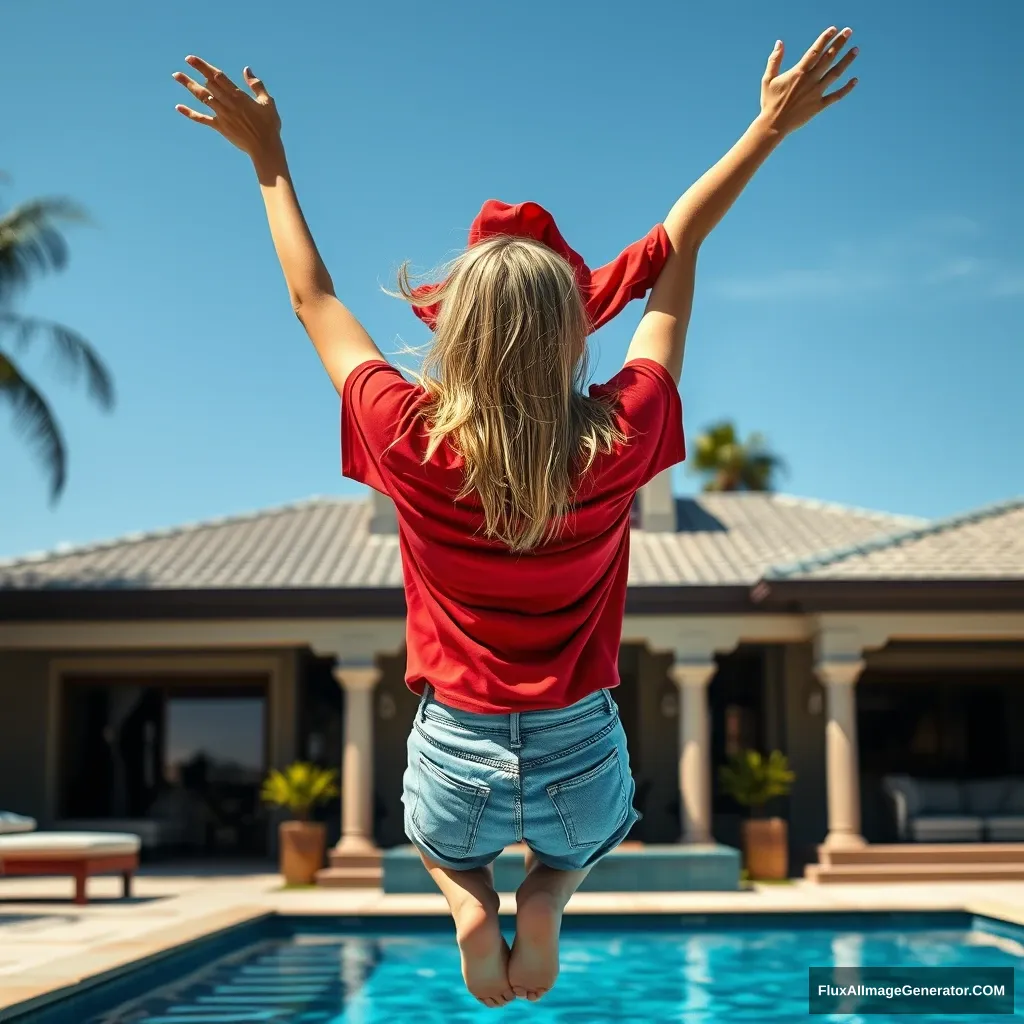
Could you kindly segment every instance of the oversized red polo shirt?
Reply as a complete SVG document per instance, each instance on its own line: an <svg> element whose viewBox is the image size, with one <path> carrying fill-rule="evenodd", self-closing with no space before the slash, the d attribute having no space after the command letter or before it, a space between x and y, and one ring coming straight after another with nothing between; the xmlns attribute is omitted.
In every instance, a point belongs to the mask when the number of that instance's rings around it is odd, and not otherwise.
<svg viewBox="0 0 1024 1024"><path fill-rule="evenodd" d="M456 501L463 484L463 461L445 442L425 464L426 438L420 410L426 393L385 361L366 361L348 376L342 398L342 467L344 475L389 495L396 506L407 609L407 685L419 695L429 683L441 703L477 713L502 713L567 707L600 688L618 685L617 663L627 585L631 507L638 488L685 457L681 403L676 385L666 370L654 361L639 359L629 362L609 383L591 387L591 394L614 394L617 423L627 440L610 453L600 455L580 483L575 504L557 538L528 553L512 553L501 543L483 536L483 514L475 495Z"/></svg>

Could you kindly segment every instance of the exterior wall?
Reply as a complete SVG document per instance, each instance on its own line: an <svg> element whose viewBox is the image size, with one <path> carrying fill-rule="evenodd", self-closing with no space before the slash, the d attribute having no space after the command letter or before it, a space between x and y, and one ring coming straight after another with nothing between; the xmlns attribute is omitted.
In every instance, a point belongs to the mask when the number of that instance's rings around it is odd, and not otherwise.
<svg viewBox="0 0 1024 1024"><path fill-rule="evenodd" d="M826 800L824 692L813 672L813 650L811 644L787 644L781 650L781 671L784 682L784 716L785 748L795 779L788 802L790 843L792 867L799 870L804 864L817 861L817 846L824 839L827 829L827 805Z"/></svg>
<svg viewBox="0 0 1024 1024"><path fill-rule="evenodd" d="M47 802L47 740L50 718L50 690L48 680L49 656L44 653L26 652L0 652L0 809L33 816L43 825L51 823Z"/></svg>

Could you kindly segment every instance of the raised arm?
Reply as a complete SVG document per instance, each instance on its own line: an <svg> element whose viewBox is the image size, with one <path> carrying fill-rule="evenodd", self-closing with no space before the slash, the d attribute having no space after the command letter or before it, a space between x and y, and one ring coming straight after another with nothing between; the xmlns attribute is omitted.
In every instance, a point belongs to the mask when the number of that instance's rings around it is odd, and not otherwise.
<svg viewBox="0 0 1024 1024"><path fill-rule="evenodd" d="M761 111L737 143L674 204L664 223L673 249L648 299L646 310L631 342L626 359L649 358L666 367L677 382L681 374L686 334L691 312L698 250L703 242L728 211L759 168L783 138L848 93L856 83L856 78L829 94L826 90L841 76L858 53L855 48L836 61L853 32L848 28L837 33L835 28L826 29L797 65L780 75L784 44L778 42L771 54L761 84Z"/></svg>
<svg viewBox="0 0 1024 1024"><path fill-rule="evenodd" d="M213 128L250 157L257 174L266 209L271 235L284 275L294 311L310 337L331 380L340 395L348 374L364 361L381 358L381 353L357 319L336 297L333 283L316 247L297 200L280 134L281 122L275 104L262 82L247 67L242 75L252 95L237 87L222 71L191 55L185 61L205 78L202 85L179 71L173 77L213 111L213 116L199 113L181 104L176 108L191 120Z"/></svg>

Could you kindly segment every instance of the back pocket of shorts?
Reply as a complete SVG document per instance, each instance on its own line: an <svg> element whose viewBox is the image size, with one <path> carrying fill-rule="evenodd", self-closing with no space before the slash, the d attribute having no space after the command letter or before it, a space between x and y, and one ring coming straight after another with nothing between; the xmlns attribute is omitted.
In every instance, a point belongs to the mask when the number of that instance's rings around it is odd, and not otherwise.
<svg viewBox="0 0 1024 1024"><path fill-rule="evenodd" d="M425 756L420 755L417 797L411 813L413 824L425 840L442 850L460 856L465 856L472 850L483 811L490 792L486 785L462 781L451 776Z"/></svg>
<svg viewBox="0 0 1024 1024"><path fill-rule="evenodd" d="M620 750L616 748L598 764L584 773L568 780L548 786L547 791L563 823L570 847L588 847L606 842L624 822L629 810L624 784Z"/></svg>

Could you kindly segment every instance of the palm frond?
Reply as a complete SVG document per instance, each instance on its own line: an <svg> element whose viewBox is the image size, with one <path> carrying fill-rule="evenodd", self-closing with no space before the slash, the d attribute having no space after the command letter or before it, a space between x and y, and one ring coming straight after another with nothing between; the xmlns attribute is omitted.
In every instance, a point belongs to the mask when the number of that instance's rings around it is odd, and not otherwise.
<svg viewBox="0 0 1024 1024"><path fill-rule="evenodd" d="M67 264L68 248L58 223L88 223L88 217L83 209L68 199L60 198L42 198L22 204L0 217L0 302L7 300L11 294L28 283L35 274L61 269Z"/></svg>
<svg viewBox="0 0 1024 1024"><path fill-rule="evenodd" d="M55 501L63 491L66 480L67 457L66 448L59 426L47 402L37 388L24 376L10 357L0 351L0 398L10 403L14 411L15 428L25 435L50 476L51 501Z"/></svg>
<svg viewBox="0 0 1024 1024"><path fill-rule="evenodd" d="M58 364L70 381L76 381L84 375L88 393L103 409L112 409L115 399L113 377L98 354L84 338L69 328L55 322L9 313L0 313L0 332L6 329L13 332L19 349L25 349L39 334L47 335Z"/></svg>

